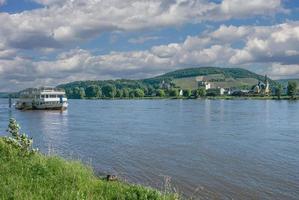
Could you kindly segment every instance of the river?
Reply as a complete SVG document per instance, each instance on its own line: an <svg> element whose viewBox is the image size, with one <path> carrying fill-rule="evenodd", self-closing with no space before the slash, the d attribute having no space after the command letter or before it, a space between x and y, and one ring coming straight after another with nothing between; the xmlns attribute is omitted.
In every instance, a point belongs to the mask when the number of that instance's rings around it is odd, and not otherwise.
<svg viewBox="0 0 299 200"><path fill-rule="evenodd" d="M50 111L20 111L13 109L8 109L8 99L0 99L0 135L5 135L10 116L16 118L24 131L34 139L34 145L47 154L57 154L69 159L78 159L92 166L98 174L116 174L126 181L150 186L163 190L167 187L173 189L186 197L196 199L299 199L299 102L266 100L70 100L68 110L64 112Z"/></svg>

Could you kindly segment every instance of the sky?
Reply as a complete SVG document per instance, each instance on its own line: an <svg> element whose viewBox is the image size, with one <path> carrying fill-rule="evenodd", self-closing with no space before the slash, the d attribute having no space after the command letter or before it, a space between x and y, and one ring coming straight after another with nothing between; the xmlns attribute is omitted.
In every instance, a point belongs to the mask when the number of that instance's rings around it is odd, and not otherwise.
<svg viewBox="0 0 299 200"><path fill-rule="evenodd" d="M73 81L83 80L132 79L138 79L151 77L175 70L192 67L212 66L219 67L238 67L247 69L263 75L266 74L274 79L299 78L299 0L293 0L122 0L0 0L0 92L9 91L17 91L28 87L53 86Z"/></svg>

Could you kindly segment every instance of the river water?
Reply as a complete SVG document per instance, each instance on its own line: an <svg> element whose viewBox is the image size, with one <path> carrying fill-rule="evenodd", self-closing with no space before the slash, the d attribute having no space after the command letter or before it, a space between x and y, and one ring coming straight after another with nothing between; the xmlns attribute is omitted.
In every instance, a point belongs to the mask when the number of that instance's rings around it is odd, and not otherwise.
<svg viewBox="0 0 299 200"><path fill-rule="evenodd" d="M5 135L9 117L14 117L21 125L23 131L33 137L35 146L47 154L57 154L66 158L79 159L93 167L95 171L104 174L116 174L126 181L147 185L163 190L173 188L185 197L196 199L299 199L299 102L264 100L97 100L69 100L69 110L64 112L50 111L20 111L13 109L8 109L7 99L0 99L0 135Z"/></svg>

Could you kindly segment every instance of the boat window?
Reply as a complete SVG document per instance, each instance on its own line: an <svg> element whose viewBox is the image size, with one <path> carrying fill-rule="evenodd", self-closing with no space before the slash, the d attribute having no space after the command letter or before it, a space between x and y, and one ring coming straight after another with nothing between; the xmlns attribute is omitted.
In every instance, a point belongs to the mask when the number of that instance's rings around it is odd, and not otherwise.
<svg viewBox="0 0 299 200"><path fill-rule="evenodd" d="M45 98L45 95L41 95L41 98Z"/></svg>
<svg viewBox="0 0 299 200"><path fill-rule="evenodd" d="M49 95L46 95L46 98L49 98Z"/></svg>
<svg viewBox="0 0 299 200"><path fill-rule="evenodd" d="M50 95L50 98L56 98L56 95Z"/></svg>

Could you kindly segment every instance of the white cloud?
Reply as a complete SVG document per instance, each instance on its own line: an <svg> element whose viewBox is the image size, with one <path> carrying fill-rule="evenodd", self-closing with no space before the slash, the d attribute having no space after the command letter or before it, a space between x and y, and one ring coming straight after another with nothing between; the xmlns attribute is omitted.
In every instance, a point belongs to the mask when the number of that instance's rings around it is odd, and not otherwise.
<svg viewBox="0 0 299 200"><path fill-rule="evenodd" d="M104 32L115 31L130 31L169 26L178 26L185 23L198 23L204 21L212 21L216 20L220 21L232 18L247 17L251 17L257 15L271 15L283 10L281 0L271 0L266 3L262 0L247 1L243 0L224 1L219 4L202 0L170 0L166 1L154 0L130 0L126 1L120 0L34 0L46 7L14 14L0 13L0 21L5 21L5 24L0 27L0 42L6 43L6 45L21 49L48 48L58 48L95 37Z"/></svg>
<svg viewBox="0 0 299 200"><path fill-rule="evenodd" d="M240 0L224 0L220 3L215 3L204 0L167 0L163 1L155 0L130 0L126 1L116 0L34 0L44 6L44 8L14 14L0 13L0 21L5 21L0 28L0 91L9 88L13 90L31 86L44 85L56 85L64 82L87 79L140 78L149 77L169 71L185 67L209 65L218 66L247 66L258 64L264 66L274 77L298 74L299 30L299 22L291 22L270 26L232 26L222 25L215 30L206 32L197 36L187 36L183 42L154 46L144 51L112 52L100 55L96 55L87 50L76 48L80 42L91 39L104 32L120 32L141 30L171 26L178 26L185 23L199 23L205 21L220 21L228 19L250 17L258 15L265 16L271 16L278 12L285 12L280 0L254 0L250 1ZM55 58L42 58L36 60L21 55L26 55L26 49L42 53L52 53L59 48L66 52L61 53ZM159 39L158 36L146 36L128 40L132 43L141 44L147 41Z"/></svg>
<svg viewBox="0 0 299 200"><path fill-rule="evenodd" d="M299 63L299 59L297 53L299 50L299 22L290 22L286 23L267 27L252 27L253 32L247 36L246 40L246 44L244 48L238 50L235 56L232 57L230 61L233 64L240 64L248 62L279 62L283 64L292 64Z"/></svg>
<svg viewBox="0 0 299 200"><path fill-rule="evenodd" d="M270 75L274 78L298 78L299 76L299 64L289 65L282 65L278 63L273 63L271 67L268 68L269 74Z"/></svg>
<svg viewBox="0 0 299 200"><path fill-rule="evenodd" d="M235 16L244 17L248 15L248 14L253 15L258 15L273 14L273 11L282 12L286 12L288 11L282 8L281 7L281 0L266 0L268 1L262 0L223 0L220 7L221 12L224 13L226 17L230 17Z"/></svg>

